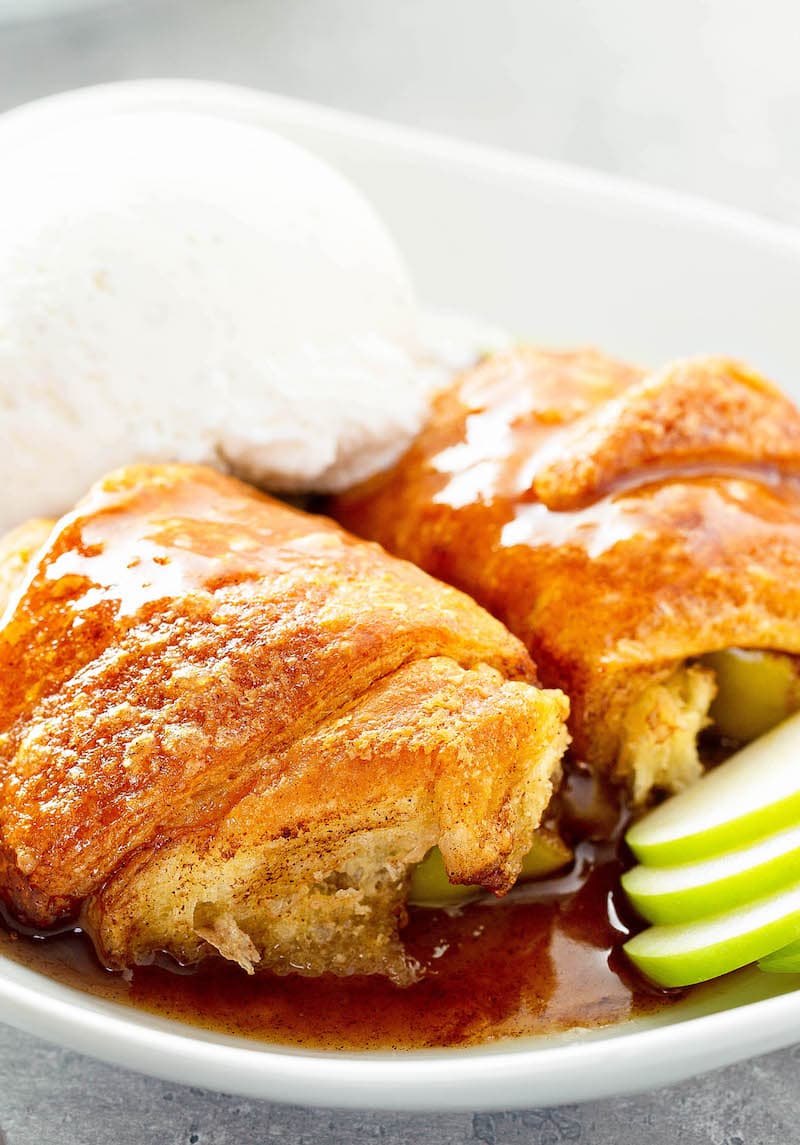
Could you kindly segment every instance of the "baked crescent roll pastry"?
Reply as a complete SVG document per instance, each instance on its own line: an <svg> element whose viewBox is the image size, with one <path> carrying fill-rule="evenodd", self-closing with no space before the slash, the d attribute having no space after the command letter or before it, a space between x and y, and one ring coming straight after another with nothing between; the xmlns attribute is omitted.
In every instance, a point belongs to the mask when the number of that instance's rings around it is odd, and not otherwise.
<svg viewBox="0 0 800 1145"><path fill-rule="evenodd" d="M552 792L566 740L566 698L537 688L534 667L522 644L470 599L325 520L289 508L211 470L182 465L127 468L105 479L59 524L39 523L13 537L1 556L6 581L16 579L0 632L0 891L17 919L37 929L77 921L89 931L108 966L148 961L162 950L187 963L216 952L252 970L386 974L403 983L415 975L399 940L409 868L438 843L451 879L503 892L511 886Z"/></svg>
<svg viewBox="0 0 800 1145"><path fill-rule="evenodd" d="M15 591L22 585L26 570L37 553L44 545L47 538L55 525L55 521L41 518L34 518L13 529L4 536L0 537L0 615L1 617Z"/></svg>
<svg viewBox="0 0 800 1145"><path fill-rule="evenodd" d="M592 764L628 781L639 801L654 787L677 789L699 775L697 733L707 724L717 685L714 669L699 658L726 649L767 649L800 654L800 414L780 392L742 366L719 357L679 361L652 375L587 349L568 353L520 347L485 359L437 397L427 426L396 467L335 502L334 514L349 528L468 592L525 640L545 685L562 687L571 698L574 751Z"/></svg>

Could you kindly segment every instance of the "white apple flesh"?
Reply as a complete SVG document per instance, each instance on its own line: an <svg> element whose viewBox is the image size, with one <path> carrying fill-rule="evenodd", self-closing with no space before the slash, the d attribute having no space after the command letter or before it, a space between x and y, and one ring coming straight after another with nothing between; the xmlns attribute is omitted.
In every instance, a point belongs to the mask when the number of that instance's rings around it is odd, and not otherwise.
<svg viewBox="0 0 800 1145"><path fill-rule="evenodd" d="M624 949L637 968L654 983L664 987L682 987L706 981L747 965L800 938L800 881L791 886L735 909L697 921L649 928L627 942Z"/></svg>
<svg viewBox="0 0 800 1145"><path fill-rule="evenodd" d="M687 863L666 867L636 866L622 876L622 886L638 914L651 923L671 924L691 921L717 914L790 885L800 877L800 825L764 838L753 844L695 863Z"/></svg>
<svg viewBox="0 0 800 1145"><path fill-rule="evenodd" d="M636 858L645 865L666 866L706 859L800 824L800 714L797 714L744 748L682 793L669 799L634 825L625 837Z"/></svg>

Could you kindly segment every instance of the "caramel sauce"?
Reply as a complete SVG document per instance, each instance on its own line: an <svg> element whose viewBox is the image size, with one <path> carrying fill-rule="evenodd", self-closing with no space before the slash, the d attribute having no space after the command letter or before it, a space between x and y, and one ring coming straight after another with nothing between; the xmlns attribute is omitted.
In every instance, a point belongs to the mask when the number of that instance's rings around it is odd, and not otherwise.
<svg viewBox="0 0 800 1145"><path fill-rule="evenodd" d="M379 977L311 978L264 973L249 977L236 967L216 959L180 971L173 962L137 968L128 976L107 972L98 962L87 938L78 932L46 938L16 936L8 925L0 934L0 950L16 960L87 993L212 1030L265 1042L337 1050L397 1049L454 1046L610 1024L656 1010L681 995L654 990L627 963L620 947L634 925L622 906L617 885L624 862L619 841L626 817L586 771L572 770L554 811L566 835L584 840L575 846L575 862L568 872L548 881L520 884L502 901L486 896L455 911L411 908L403 936L409 953L424 971L418 983L402 989Z"/></svg>

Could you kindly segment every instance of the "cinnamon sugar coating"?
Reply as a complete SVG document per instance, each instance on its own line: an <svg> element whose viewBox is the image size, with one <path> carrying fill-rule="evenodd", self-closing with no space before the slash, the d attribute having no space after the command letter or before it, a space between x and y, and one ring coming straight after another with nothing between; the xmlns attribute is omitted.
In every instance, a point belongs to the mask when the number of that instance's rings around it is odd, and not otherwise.
<svg viewBox="0 0 800 1145"><path fill-rule="evenodd" d="M714 686L674 675L688 659L732 646L800 652L800 413L776 388L735 362L713 356L676 362L651 375L592 350L554 351L523 347L488 357L437 397L427 426L396 467L335 501L332 512L344 525L471 594L526 642L546 686L564 688L572 704L571 728L576 752L604 769L634 780L636 751L630 751L631 711L642 726L662 721L649 731L651 743L702 724ZM675 719L658 716L691 692L704 709L681 708ZM692 766L684 772L656 781L675 788L695 776Z"/></svg>
<svg viewBox="0 0 800 1145"><path fill-rule="evenodd" d="M438 842L454 881L478 882L500 893L510 886L551 793L566 740L564 696L537 688L534 667L522 644L467 597L350 535L329 520L300 513L208 468L176 466L135 466L106 477L54 530L20 573L25 579L0 631L0 891L19 918L40 928L77 916L110 966L147 960L163 948L184 962L217 952L248 969L388 973L401 982L413 977L399 941L407 868Z"/></svg>

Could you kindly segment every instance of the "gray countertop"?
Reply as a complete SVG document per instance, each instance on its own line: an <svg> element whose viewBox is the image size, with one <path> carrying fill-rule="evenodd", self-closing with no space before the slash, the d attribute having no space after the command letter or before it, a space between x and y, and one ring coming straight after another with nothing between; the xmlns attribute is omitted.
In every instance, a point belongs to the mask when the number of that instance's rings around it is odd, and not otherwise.
<svg viewBox="0 0 800 1145"><path fill-rule="evenodd" d="M177 75L237 82L671 185L800 223L800 76L795 61L800 12L789 0L674 0L666 6L628 0L356 0L131 0L103 5L84 0L82 12L54 20L0 24L0 109L64 88L115 79ZM634 1145L785 1145L800 1140L800 1049L780 1052L649 1095L552 1110L500 1115L415 1116L341 1113L277 1106L178 1087L100 1064L0 1026L0 1145L37 1145L41 1142L203 1145L280 1141L309 1145L325 1142L448 1143Z"/></svg>
<svg viewBox="0 0 800 1145"><path fill-rule="evenodd" d="M52 1141L62 1145L230 1145L283 1142L293 1145L355 1145L362 1142L379 1142L383 1145L559 1145L564 1142L586 1145L791 1145L799 1140L797 1083L800 1049L775 1054L643 1096L522 1113L417 1115L343 1112L275 1105L171 1085L101 1064L0 1026L0 1121L7 1145L37 1145Z"/></svg>

